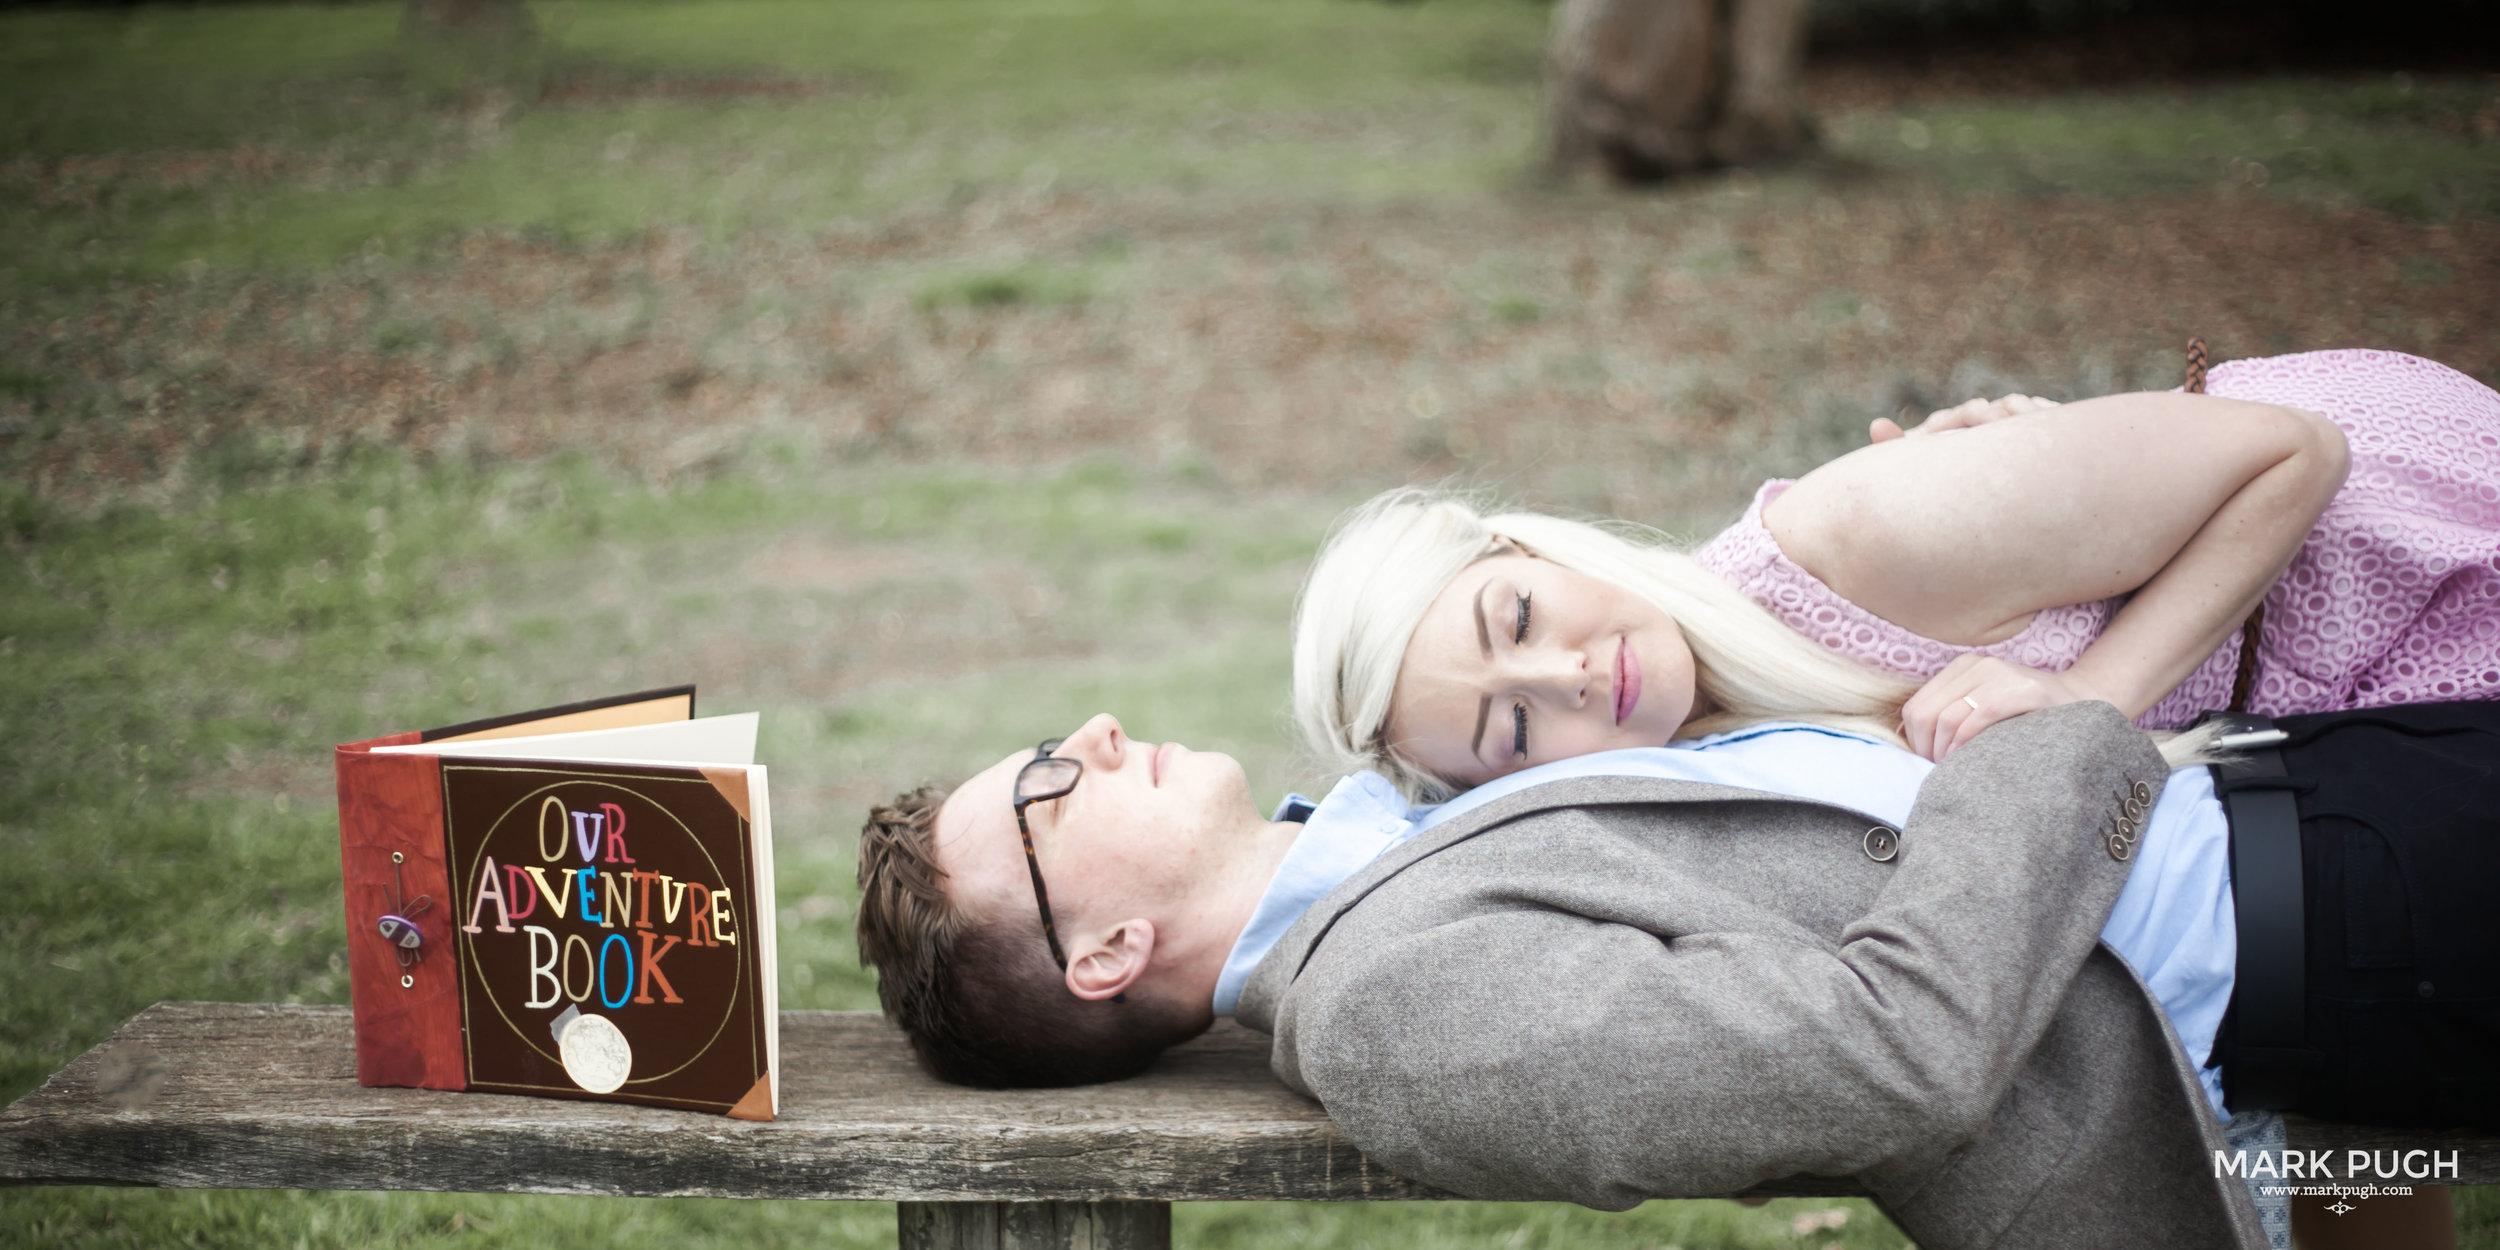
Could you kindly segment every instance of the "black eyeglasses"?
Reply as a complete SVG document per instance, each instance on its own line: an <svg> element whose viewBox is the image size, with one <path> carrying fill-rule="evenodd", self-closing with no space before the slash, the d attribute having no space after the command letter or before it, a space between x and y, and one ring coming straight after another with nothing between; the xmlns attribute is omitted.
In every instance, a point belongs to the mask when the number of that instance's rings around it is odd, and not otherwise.
<svg viewBox="0 0 2500 1250"><path fill-rule="evenodd" d="M1053 753L1065 740L1053 738L1038 744L1035 758L1019 770L1013 792L1013 808L1021 837L1046 942L1057 966L1064 972L1069 965L1055 931L1055 925L1024 810L1032 804L1057 799L1071 793L1084 771L1079 760L1054 757Z"/></svg>

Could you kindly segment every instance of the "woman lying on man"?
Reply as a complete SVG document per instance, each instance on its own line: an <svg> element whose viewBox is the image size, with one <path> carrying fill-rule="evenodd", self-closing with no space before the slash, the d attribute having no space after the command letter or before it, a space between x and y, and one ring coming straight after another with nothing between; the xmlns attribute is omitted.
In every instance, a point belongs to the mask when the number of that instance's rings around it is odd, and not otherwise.
<svg viewBox="0 0 2500 1250"><path fill-rule="evenodd" d="M2253 951L2236 939L2259 906L2233 900L2230 823L2206 769L2175 771L2103 937L2145 978L2190 1056L2208 1062L2208 1094L2240 1143L2281 1131L2273 1109L2389 1124L2500 1127L2500 1009L2500 948L2446 883L2495 878L2488 815L2433 802L2499 731L2500 584L2500 395L2441 365L2392 353L2343 351L2239 362L2214 369L2207 395L2133 393L2057 406L2016 397L1941 413L1916 432L1877 422L1875 445L1760 491L1740 522L1688 555L1643 530L1520 513L1486 516L1453 497L1401 490L1375 500L1338 527L1304 588L1294 642L1296 718L1324 763L1382 773L1412 800L1480 802L1517 784L1586 770L1711 780L1869 810L1915 792L1928 767L1990 724L2038 707L2102 699L2153 730L2181 730L2235 699L2264 717L2480 700L2435 716L2293 718L2281 757L2300 792L2291 931L2307 933L2305 1053L2316 1059L2257 1097L2250 1039L2232 1040ZM2360 768L2313 753L2318 735L2370 739ZM2209 758L2210 728L2164 742L2174 766ZM2374 1244L2438 1245L2444 1194L2413 1236L2382 1235ZM2241 673L2242 621L2264 603L2253 673Z"/></svg>
<svg viewBox="0 0 2500 1250"><path fill-rule="evenodd" d="M1948 411L1907 436L1879 421L1876 442L1793 481L1767 482L1736 524L1688 556L1636 527L1590 525L1537 514L1482 515L1459 499L1408 490L1381 496L1338 527L1304 588L1294 642L1296 720L1325 764L1379 770L1414 797L1437 798L1535 763L1621 746L1655 746L1777 716L1866 729L1936 760L1989 724L2027 710L2086 698L2109 701L2150 729L2179 729L2232 702L2243 622L2262 600L2265 612L2246 710L2271 715L2500 696L2500 394L2442 365L2393 353L2338 350L2217 366L2205 395L2143 392L2054 406L2020 398Z"/></svg>

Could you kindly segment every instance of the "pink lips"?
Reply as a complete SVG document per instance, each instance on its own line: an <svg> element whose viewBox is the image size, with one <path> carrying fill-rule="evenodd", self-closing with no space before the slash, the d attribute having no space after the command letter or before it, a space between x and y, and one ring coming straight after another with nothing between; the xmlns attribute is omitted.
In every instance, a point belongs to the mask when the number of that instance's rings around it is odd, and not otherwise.
<svg viewBox="0 0 2500 1250"><path fill-rule="evenodd" d="M1638 703L1641 692L1641 673L1638 659L1627 637L1619 649L1616 664L1616 693L1615 722L1619 725L1629 718Z"/></svg>
<svg viewBox="0 0 2500 1250"><path fill-rule="evenodd" d="M1151 754L1151 781L1155 786L1159 786L1169 754L1176 744L1167 742L1157 746Z"/></svg>

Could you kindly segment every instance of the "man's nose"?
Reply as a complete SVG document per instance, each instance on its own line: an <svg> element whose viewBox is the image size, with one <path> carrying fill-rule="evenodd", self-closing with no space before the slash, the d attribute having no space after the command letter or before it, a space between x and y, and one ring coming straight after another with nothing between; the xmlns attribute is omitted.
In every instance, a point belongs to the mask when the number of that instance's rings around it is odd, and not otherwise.
<svg viewBox="0 0 2500 1250"><path fill-rule="evenodd" d="M1091 718L1065 740L1054 754L1105 767L1118 767L1127 742L1123 727L1113 714L1105 712Z"/></svg>

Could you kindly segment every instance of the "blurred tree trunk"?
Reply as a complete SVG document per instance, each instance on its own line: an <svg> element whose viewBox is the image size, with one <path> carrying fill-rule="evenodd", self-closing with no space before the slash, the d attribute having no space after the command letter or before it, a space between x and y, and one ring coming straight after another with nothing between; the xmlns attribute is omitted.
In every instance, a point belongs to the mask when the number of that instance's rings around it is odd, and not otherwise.
<svg viewBox="0 0 2500 1250"><path fill-rule="evenodd" d="M1808 0L1563 0L1557 7L1546 60L1549 166L1556 175L1569 175L1594 160L1620 181L1650 181L1714 165L1754 164L1796 155L1813 141L1799 96Z"/></svg>
<svg viewBox="0 0 2500 1250"><path fill-rule="evenodd" d="M466 40L517 38L531 33L532 24L521 0L403 0L403 31L416 36L455 36Z"/></svg>

